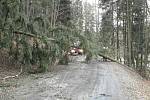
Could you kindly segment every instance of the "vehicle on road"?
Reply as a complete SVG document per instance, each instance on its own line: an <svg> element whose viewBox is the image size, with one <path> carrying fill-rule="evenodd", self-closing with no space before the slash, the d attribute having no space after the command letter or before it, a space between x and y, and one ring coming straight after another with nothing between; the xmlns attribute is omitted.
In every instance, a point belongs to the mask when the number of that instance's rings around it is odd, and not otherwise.
<svg viewBox="0 0 150 100"><path fill-rule="evenodd" d="M70 55L75 56L79 55L83 55L84 51L84 50L79 47L71 47L68 53Z"/></svg>

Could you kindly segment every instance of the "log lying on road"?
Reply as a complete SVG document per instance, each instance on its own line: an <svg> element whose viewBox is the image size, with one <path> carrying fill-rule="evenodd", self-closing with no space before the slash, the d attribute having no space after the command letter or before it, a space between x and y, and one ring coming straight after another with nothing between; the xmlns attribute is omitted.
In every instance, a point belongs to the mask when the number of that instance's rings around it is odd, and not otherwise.
<svg viewBox="0 0 150 100"><path fill-rule="evenodd" d="M118 61L113 59L109 57L99 53L98 55L102 57L104 58L102 59L107 59L113 62L117 62L118 64Z"/></svg>
<svg viewBox="0 0 150 100"><path fill-rule="evenodd" d="M120 62L116 60L104 55L100 53L98 55L113 62L115 62L122 66L126 67L127 68L132 71L137 72L132 68L134 67L130 67L127 65L123 64Z"/></svg>

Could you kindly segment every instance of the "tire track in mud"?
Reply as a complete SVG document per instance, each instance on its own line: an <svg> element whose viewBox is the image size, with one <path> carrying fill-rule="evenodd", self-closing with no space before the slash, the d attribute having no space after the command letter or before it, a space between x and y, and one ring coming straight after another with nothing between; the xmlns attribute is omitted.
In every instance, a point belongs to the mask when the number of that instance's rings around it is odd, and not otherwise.
<svg viewBox="0 0 150 100"><path fill-rule="evenodd" d="M99 78L101 75L99 70L99 66L98 66L94 64L89 64L91 65L87 65L85 69L82 69L82 72L79 68L78 71L80 71L73 74L76 75L79 73L83 73L78 75L79 79L78 77L79 82L75 84L72 84L71 91L70 89L70 94L69 94L71 98L71 100L88 100L94 96L95 96L96 89L99 85L99 81L100 83L99 79L101 78ZM72 81L74 80L70 80L70 82Z"/></svg>
<svg viewBox="0 0 150 100"><path fill-rule="evenodd" d="M81 84L82 83L84 84L86 82L82 82L81 82L82 78L81 80L82 76L85 76L86 72L85 70L87 66L86 64L77 64L75 68L72 68L75 70L71 70L70 75L68 75L68 78L67 76L64 82L68 84L69 84L66 88L62 90L64 92L62 93L66 98L70 98L70 100L74 100L74 97L75 93L72 93L79 88L80 88ZM82 80L85 81L85 80L86 79ZM76 98L75 100L77 100ZM79 80L81 81L78 81Z"/></svg>
<svg viewBox="0 0 150 100"><path fill-rule="evenodd" d="M86 64L76 63L75 67L74 65L71 65L70 69L65 72L62 73L64 74L60 73L59 74L59 80L56 84L59 86L54 88L58 88L57 92L55 92L52 96L51 94L52 99L50 100L54 100L58 98L58 99L69 100L73 100L70 98L73 98L69 95L76 87L77 83L73 81L76 81L74 80L81 78L78 76L80 76L79 74L83 75L86 74L82 72L85 70L83 70L86 66ZM63 88L59 88L63 85L65 85L67 86ZM78 77L75 77L76 76ZM70 80L71 79L73 80Z"/></svg>
<svg viewBox="0 0 150 100"><path fill-rule="evenodd" d="M97 79L97 75L98 71L97 68L95 71L95 67L97 66L89 65L88 65L86 69L84 69L84 73L81 75L85 77L85 78L83 81L81 78L80 83L72 92L73 96L72 95L73 100L88 100L88 98L92 96L92 93L96 85L97 81L98 80L94 80ZM86 72L90 71L89 72L89 73ZM92 68L90 67L92 66Z"/></svg>

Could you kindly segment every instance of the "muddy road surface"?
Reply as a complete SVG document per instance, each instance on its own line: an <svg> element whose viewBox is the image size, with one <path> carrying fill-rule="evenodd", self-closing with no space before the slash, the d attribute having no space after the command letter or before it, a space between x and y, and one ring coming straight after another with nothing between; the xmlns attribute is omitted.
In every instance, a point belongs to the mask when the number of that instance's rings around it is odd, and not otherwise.
<svg viewBox="0 0 150 100"><path fill-rule="evenodd" d="M150 86L148 82L143 80L138 74L120 65L113 62L102 62L94 61L89 64L82 63L78 62L71 63L67 66L57 66L57 69L53 72L43 74L31 75L17 79L14 83L14 85L16 81L16 84L11 87L0 87L0 100L150 100Z"/></svg>

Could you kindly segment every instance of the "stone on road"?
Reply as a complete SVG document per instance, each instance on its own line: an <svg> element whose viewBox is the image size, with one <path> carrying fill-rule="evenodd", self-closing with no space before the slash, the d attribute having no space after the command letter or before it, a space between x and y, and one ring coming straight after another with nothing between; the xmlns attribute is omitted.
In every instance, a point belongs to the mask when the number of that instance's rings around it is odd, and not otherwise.
<svg viewBox="0 0 150 100"><path fill-rule="evenodd" d="M19 85L18 86L11 89L10 88L4 91L0 92L2 95L0 96L0 100L150 100L150 87L149 83L147 83L136 73L132 71L127 68L123 67L118 64L111 62L96 62L96 61L89 64L80 63L78 62L69 64L68 66L58 66L57 70L52 73L41 74L39 75L29 76L23 79L19 79L18 81Z"/></svg>

